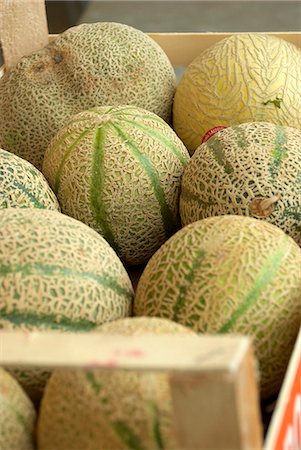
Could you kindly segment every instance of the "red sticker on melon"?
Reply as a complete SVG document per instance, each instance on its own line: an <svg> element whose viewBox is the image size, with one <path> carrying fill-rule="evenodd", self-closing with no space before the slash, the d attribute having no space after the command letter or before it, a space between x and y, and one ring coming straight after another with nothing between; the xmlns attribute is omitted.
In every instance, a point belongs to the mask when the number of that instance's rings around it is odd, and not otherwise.
<svg viewBox="0 0 301 450"><path fill-rule="evenodd" d="M226 128L225 126L217 126L208 130L205 134L203 138L201 143L203 143L205 142L215 134L219 131Z"/></svg>

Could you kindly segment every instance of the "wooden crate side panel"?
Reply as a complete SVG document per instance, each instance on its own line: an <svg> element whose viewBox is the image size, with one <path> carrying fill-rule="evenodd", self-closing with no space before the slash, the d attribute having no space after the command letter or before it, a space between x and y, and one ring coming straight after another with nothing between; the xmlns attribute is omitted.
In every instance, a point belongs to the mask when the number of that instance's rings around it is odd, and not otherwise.
<svg viewBox="0 0 301 450"><path fill-rule="evenodd" d="M162 48L166 53L174 66L186 67L191 63L193 59L199 55L204 50L215 43L235 33L149 33L149 36L153 38ZM288 33L290 32L278 33L267 33L289 41L300 47L301 47L301 33ZM3 75L4 69L0 67L0 77ZM50 35L49 40L55 39L56 35Z"/></svg>
<svg viewBox="0 0 301 450"><path fill-rule="evenodd" d="M260 424L258 389L257 381L254 376L254 357L251 349L249 349L239 368L239 376L230 372L217 372L209 376L205 373L193 377L189 374L178 373L171 376L171 387L175 413L175 424L180 445L186 448L205 450L221 449L225 450L242 449L249 450L262 448L262 428Z"/></svg>
<svg viewBox="0 0 301 450"><path fill-rule="evenodd" d="M0 334L0 365L10 367L18 365L23 367L68 368L85 367L116 368L132 370L140 370L219 371L235 371L240 364L250 344L250 339L245 337L228 336L201 336L197 337L188 335L136 336L105 335L101 333L91 333L23 332L2 330Z"/></svg>
<svg viewBox="0 0 301 450"><path fill-rule="evenodd" d="M166 53L174 66L178 66L185 67L191 63L195 57L196 57L203 51L210 46L223 39L237 33L150 33L149 35L159 44ZM269 32L268 34L273 35L291 42L300 47L301 47L301 33L292 33L288 32L280 33L273 33Z"/></svg>

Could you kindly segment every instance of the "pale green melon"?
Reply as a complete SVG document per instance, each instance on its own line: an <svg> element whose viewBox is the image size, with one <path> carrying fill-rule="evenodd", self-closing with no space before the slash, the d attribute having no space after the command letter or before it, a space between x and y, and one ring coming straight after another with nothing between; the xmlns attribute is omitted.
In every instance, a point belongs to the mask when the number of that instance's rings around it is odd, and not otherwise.
<svg viewBox="0 0 301 450"><path fill-rule="evenodd" d="M53 449L59 450L74 449L98 450L137 449L174 449L180 447L177 443L173 427L173 414L168 380L165 374L153 373L149 372L145 373L130 371L112 371L91 369L87 371L79 370L67 371L55 370L46 387L42 401L38 425L38 444L40 450ZM167 320L156 318L129 318L115 321L104 325L98 330L103 333L128 335L159 334L185 334L193 332L178 324Z"/></svg>
<svg viewBox="0 0 301 450"><path fill-rule="evenodd" d="M281 384L300 325L301 317L301 249L292 239L276 226L260 220L241 216L228 215L205 219L188 225L171 237L156 253L149 261L139 281L134 302L134 314L138 316L154 316L168 318L203 333L231 333L252 336L260 367L262 396L267 397L277 392Z"/></svg>
<svg viewBox="0 0 301 450"><path fill-rule="evenodd" d="M169 121L176 82L174 70L168 58L160 46L144 32L123 24L110 22L82 24L67 30L52 41L48 46L22 59L16 66L6 73L0 81L0 146L28 160L38 168L41 168L44 153L51 139L72 115L95 106L131 104L153 111L165 120Z"/></svg>
<svg viewBox="0 0 301 450"><path fill-rule="evenodd" d="M34 439L36 416L36 412L32 403L23 390L14 378L4 370L0 368L0 447L3 450L34 450Z"/></svg>
<svg viewBox="0 0 301 450"><path fill-rule="evenodd" d="M133 290L128 274L114 251L103 238L84 224L57 212L37 209L23 209L7 208L0 211L0 329L25 330L91 331L103 323L130 315L133 296ZM20 382L33 397L38 397L44 384L47 372L42 374L19 370L15 373Z"/></svg>
<svg viewBox="0 0 301 450"><path fill-rule="evenodd" d="M184 172L181 184L180 207L181 222L183 226L207 217L227 214L244 215L265 220L277 226L287 233L301 246L301 130L263 122L241 124L225 129L217 133L197 149Z"/></svg>
<svg viewBox="0 0 301 450"><path fill-rule="evenodd" d="M14 207L37 208L42 208L54 210L61 210L55 195L49 186L44 176L31 164L25 160L7 151L0 149L0 208Z"/></svg>
<svg viewBox="0 0 301 450"><path fill-rule="evenodd" d="M189 154L180 140L169 126L158 116L143 109L129 106L101 107L81 113L72 118L51 142L45 154L43 165L43 172L58 198L63 212L85 223L97 231L109 242L123 261L130 266L145 263L167 238L173 234L179 226L179 201L181 177L189 159Z"/></svg>
<svg viewBox="0 0 301 450"><path fill-rule="evenodd" d="M301 49L288 41L267 34L253 33L233 34L203 51L187 68L176 90L173 107L173 121L174 129L192 154L212 128L223 126L231 126L239 123L261 121L301 128Z"/></svg>

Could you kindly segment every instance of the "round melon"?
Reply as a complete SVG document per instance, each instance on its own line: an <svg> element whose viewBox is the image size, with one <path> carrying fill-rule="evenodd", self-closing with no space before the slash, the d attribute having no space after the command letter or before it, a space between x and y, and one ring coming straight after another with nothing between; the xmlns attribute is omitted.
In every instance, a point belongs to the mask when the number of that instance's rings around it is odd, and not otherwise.
<svg viewBox="0 0 301 450"><path fill-rule="evenodd" d="M169 126L155 114L142 109L130 106L101 107L78 114L61 130L51 142L46 152L43 164L43 172L58 198L63 212L87 224L103 236L111 245L126 265L145 263L167 238L173 234L179 226L179 201L181 177L189 159L189 154L180 140Z"/></svg>
<svg viewBox="0 0 301 450"><path fill-rule="evenodd" d="M18 383L11 375L1 368L0 369L0 448L4 450L34 450L34 437L36 418L36 413L33 404Z"/></svg>
<svg viewBox="0 0 301 450"><path fill-rule="evenodd" d="M174 70L167 56L158 44L143 32L119 23L103 22L104 23L82 24L67 30L52 41L48 46L24 58L0 80L0 146L28 160L38 168L41 167L44 153L50 140L72 115L95 106L130 104L138 106L154 112L165 120L169 121L176 82Z"/></svg>
<svg viewBox="0 0 301 450"><path fill-rule="evenodd" d="M23 208L42 208L59 211L60 209L58 202L55 195L49 186L44 176L31 164L25 160L7 151L0 149L0 208L14 207Z"/></svg>
<svg viewBox="0 0 301 450"><path fill-rule="evenodd" d="M52 449L61 450L78 448L87 450L130 449L147 449L178 448L173 427L173 417L171 397L167 375L148 372L96 370L92 369L87 371L80 370L72 371L55 370L48 383L42 400L38 425L38 444L40 450ZM103 333L129 335L158 334L178 334L192 333L189 329L170 321L158 318L141 318L121 319L104 325L99 330Z"/></svg>
<svg viewBox="0 0 301 450"><path fill-rule="evenodd" d="M221 130L198 148L194 154L184 172L181 185L180 206L181 221L183 226L207 217L227 214L249 216L260 219L264 219L285 231L301 246L301 130L263 122L241 124Z"/></svg>
<svg viewBox="0 0 301 450"><path fill-rule="evenodd" d="M80 222L54 211L35 209L20 209L8 208L0 211L0 328L12 330L51 330L81 332L89 331L106 322L130 315L133 296L132 285L125 269L114 251L104 239L90 228ZM45 381L45 372L41 375L20 370L15 373L21 383L33 397L38 396Z"/></svg>
<svg viewBox="0 0 301 450"><path fill-rule="evenodd" d="M270 35L257 33L244 33L232 35L203 51L188 67L176 90L173 109L173 121L174 129L192 154L199 145L211 134L211 130L217 127L225 127L247 122L264 121L301 129L301 49L285 40Z"/></svg>
<svg viewBox="0 0 301 450"><path fill-rule="evenodd" d="M139 316L154 316L168 318L191 328L200 333L231 333L252 336L261 371L261 390L263 399L277 392L281 384L300 325L301 317L301 250L294 240L277 227L266 222L247 217L230 215L209 218L195 222L181 229L163 245L149 261L139 281L134 302L134 315Z"/></svg>

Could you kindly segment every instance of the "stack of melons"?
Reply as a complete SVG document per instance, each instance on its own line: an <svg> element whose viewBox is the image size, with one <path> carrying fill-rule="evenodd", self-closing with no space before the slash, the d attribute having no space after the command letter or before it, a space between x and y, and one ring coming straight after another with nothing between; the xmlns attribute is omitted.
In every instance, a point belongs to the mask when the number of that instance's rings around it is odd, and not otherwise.
<svg viewBox="0 0 301 450"><path fill-rule="evenodd" d="M221 41L204 51L187 69L177 88L173 67L162 49L141 31L119 23L98 23L70 28L45 48L23 59L0 80L0 176L0 328L44 331L136 334L151 333L237 333L252 336L259 365L261 394L263 399L276 395L280 387L301 321L301 69L301 50L289 42L263 34L238 34ZM172 425L171 401L166 377L162 375L114 372L50 371L16 369L0 373L0 387L14 376L11 389L20 412L0 425L0 439L4 447L17 446L19 450L33 448L34 411L19 382L37 405L43 394L37 429L39 449L94 448L112 449L135 448L174 448L178 445ZM135 296L129 274L132 266L145 265ZM28 423L26 433L18 428L16 418ZM18 409L11 402L8 411Z"/></svg>

